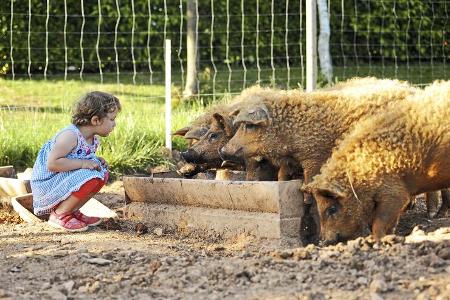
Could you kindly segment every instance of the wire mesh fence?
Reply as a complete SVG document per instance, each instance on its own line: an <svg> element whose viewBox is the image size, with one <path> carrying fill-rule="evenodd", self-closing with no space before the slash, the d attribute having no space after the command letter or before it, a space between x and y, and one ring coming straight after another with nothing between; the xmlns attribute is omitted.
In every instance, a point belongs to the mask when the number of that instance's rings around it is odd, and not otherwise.
<svg viewBox="0 0 450 300"><path fill-rule="evenodd" d="M164 39L171 38L173 47L173 81L175 86L183 87L186 77L186 38L187 22L186 3L182 0L133 0L129 1L111 0L88 1L84 0L6 0L1 9L1 27L3 35L0 47L3 77L10 79L26 78L39 79L89 80L101 83L164 84ZM204 95L216 95L224 93L236 93L248 86L256 83L291 88L305 86L305 1L292 1L196 0L195 5L197 13L198 62L200 93ZM330 42L335 80L368 75L405 79L417 84L424 84L436 79L448 79L448 49L449 1L439 0L422 1L414 0L375 0L349 1L329 1L331 33Z"/></svg>
<svg viewBox="0 0 450 300"><path fill-rule="evenodd" d="M180 101L187 76L187 44L189 19L186 1L180 0L4 0L0 6L0 158L0 164L31 165L42 143L69 121L69 111L72 101L88 90L100 89L117 95L126 105L115 135L105 141L105 157L118 170L136 169L161 160L158 147L164 144L164 41L170 38L172 46L172 97L174 101ZM197 40L198 100L189 105L199 105L173 111L172 128L181 128L203 110L203 100L208 102L239 93L245 88L255 84L275 86L282 88L304 88L306 83L306 0L263 1L225 0L193 0L195 9L195 36ZM448 44L449 10L450 2L443 0L337 0L328 2L329 21L331 30L330 46L335 82L356 76L371 76L403 79L417 85L424 85L436 79L449 79L448 61L450 52ZM175 148L179 148L183 141L174 139ZM319 86L326 81L319 77Z"/></svg>

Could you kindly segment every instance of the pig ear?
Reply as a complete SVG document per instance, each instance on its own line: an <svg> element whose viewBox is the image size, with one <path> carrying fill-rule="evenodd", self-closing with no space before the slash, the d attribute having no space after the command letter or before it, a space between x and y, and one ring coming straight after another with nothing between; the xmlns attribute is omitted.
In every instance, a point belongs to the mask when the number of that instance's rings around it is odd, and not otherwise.
<svg viewBox="0 0 450 300"><path fill-rule="evenodd" d="M335 189L331 188L316 188L315 192L325 198L332 200L338 200L344 197L344 195L339 191Z"/></svg>
<svg viewBox="0 0 450 300"><path fill-rule="evenodd" d="M337 188L330 185L326 185L320 186L313 181L313 182L310 183L302 186L300 189L303 192L311 194L315 193L322 196L323 197L330 199L336 200L344 197L343 193L337 189Z"/></svg>
<svg viewBox="0 0 450 300"><path fill-rule="evenodd" d="M198 140L202 138L201 137L205 135L209 129L209 127L207 126L201 126L199 127L193 128L187 132L184 136L187 139L194 139Z"/></svg>
<svg viewBox="0 0 450 300"><path fill-rule="evenodd" d="M213 114L214 122L216 122L218 126L224 130L227 136L229 136L229 137L233 135L233 131L232 124L230 124L229 119L230 118L225 118L225 117L218 113L215 113Z"/></svg>
<svg viewBox="0 0 450 300"><path fill-rule="evenodd" d="M312 194L314 190L315 187L314 187L312 183L308 184L304 184L300 187L300 191L304 193L307 193Z"/></svg>
<svg viewBox="0 0 450 300"><path fill-rule="evenodd" d="M236 108L238 109L234 109L230 114L229 112L229 116L234 118L239 114L241 109L240 108Z"/></svg>
<svg viewBox="0 0 450 300"><path fill-rule="evenodd" d="M183 136L187 135L186 134L191 128L190 126L186 126L186 127L180 129L172 133L172 135Z"/></svg>
<svg viewBox="0 0 450 300"><path fill-rule="evenodd" d="M243 123L241 122L257 125L269 125L273 122L270 116L269 111L265 105L261 103L261 105L251 107L245 110L240 112L236 117L234 121L234 124Z"/></svg>

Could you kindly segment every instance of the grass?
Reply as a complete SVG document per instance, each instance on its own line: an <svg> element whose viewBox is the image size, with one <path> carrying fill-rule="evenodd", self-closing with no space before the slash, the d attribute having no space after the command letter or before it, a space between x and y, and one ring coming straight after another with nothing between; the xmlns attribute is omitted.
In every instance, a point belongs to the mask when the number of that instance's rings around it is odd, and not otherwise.
<svg viewBox="0 0 450 300"><path fill-rule="evenodd" d="M78 74L74 74L65 82L61 76L49 76L46 81L33 74L33 80L23 79L9 80L0 78L0 165L13 165L19 170L32 166L40 147L60 129L69 124L72 104L87 91L102 90L118 96L121 101L123 108L117 120L118 125L111 135L103 140L99 152L109 163L115 175L145 170L150 165L167 163L163 152L164 134L164 85L161 76L154 78L154 84L148 84L148 74L137 74L133 85L133 74L121 74L119 85L116 74L105 74L102 85L99 75L84 74L83 81L79 80ZM181 85L180 74L173 73L172 104L173 109L172 122L172 131L183 127L203 112L208 104L230 99L230 94L238 93L244 88L252 85L260 79L259 84L293 88L301 87L305 80L303 71L298 68L272 70L268 68L259 70L251 69L244 73L242 69L229 72L227 68L219 70L215 77L210 68L199 72L201 95L192 102L185 103L180 101ZM450 79L446 64L398 66L391 64L382 65L378 64L366 65L347 63L347 67L334 67L335 80L339 81L356 76L373 76L381 78L397 78L409 81L414 84L421 85L429 83L436 79ZM173 149L183 149L187 146L182 138L176 137L173 140Z"/></svg>
<svg viewBox="0 0 450 300"><path fill-rule="evenodd" d="M85 93L92 90L100 90L112 93L118 96L121 101L123 108L117 119L117 127L110 136L102 140L102 145L98 154L107 160L115 174L120 174L144 169L149 165L157 165L165 162L162 149L164 138L164 98L159 97L164 94L163 86L143 86L108 84L100 85L92 82L62 81L36 81L20 80L12 81L0 79L0 165L13 165L19 170L27 167L31 167L41 146L59 130L70 123L70 112L73 102ZM180 105L174 108L172 120L173 129L181 128L205 109L198 105ZM182 150L186 143L180 138L174 138L172 147Z"/></svg>

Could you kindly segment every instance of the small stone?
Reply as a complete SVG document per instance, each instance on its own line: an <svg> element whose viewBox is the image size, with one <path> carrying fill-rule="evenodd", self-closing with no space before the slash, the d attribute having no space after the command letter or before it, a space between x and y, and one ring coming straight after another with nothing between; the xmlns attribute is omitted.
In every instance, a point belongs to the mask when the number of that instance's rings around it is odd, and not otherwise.
<svg viewBox="0 0 450 300"><path fill-rule="evenodd" d="M77 250L74 252L77 254L85 253L88 253L88 249L84 248L81 248Z"/></svg>
<svg viewBox="0 0 450 300"><path fill-rule="evenodd" d="M366 285L368 283L368 279L365 277L358 277L357 280L358 283L362 285Z"/></svg>
<svg viewBox="0 0 450 300"><path fill-rule="evenodd" d="M48 297L50 299L56 299L54 300L65 299L63 300L67 299L66 295L65 295L60 291L56 289L52 289L47 291Z"/></svg>
<svg viewBox="0 0 450 300"><path fill-rule="evenodd" d="M155 261L150 262L149 267L149 271L153 274L160 268L162 264L161 261L157 260L153 260Z"/></svg>
<svg viewBox="0 0 450 300"><path fill-rule="evenodd" d="M63 257L67 256L68 252L63 250L58 250L51 253L51 255L55 258Z"/></svg>
<svg viewBox="0 0 450 300"><path fill-rule="evenodd" d="M163 234L163 229L158 227L154 229L153 232L154 234L158 236L162 236Z"/></svg>
<svg viewBox="0 0 450 300"><path fill-rule="evenodd" d="M290 251L282 250L284 251L275 251L271 253L274 258L283 259L288 259L292 257L294 252Z"/></svg>
<svg viewBox="0 0 450 300"><path fill-rule="evenodd" d="M384 299L383 296L382 298L380 294L371 292L370 294L371 300L382 300Z"/></svg>
<svg viewBox="0 0 450 300"><path fill-rule="evenodd" d="M311 252L309 251L307 251L307 249L298 248L293 251L293 255L296 260L306 260L311 258Z"/></svg>
<svg viewBox="0 0 450 300"><path fill-rule="evenodd" d="M94 264L102 266L107 265L108 265L112 262L111 261L106 259L100 258L90 258L92 259L87 259L86 261L91 264Z"/></svg>
<svg viewBox="0 0 450 300"><path fill-rule="evenodd" d="M12 267L9 271L13 273L15 273L20 272L21 268L21 266L16 266Z"/></svg>
<svg viewBox="0 0 450 300"><path fill-rule="evenodd" d="M43 249L45 246L43 245L36 245L32 247L31 246L30 251L35 251Z"/></svg>
<svg viewBox="0 0 450 300"><path fill-rule="evenodd" d="M98 291L100 287L100 283L97 281L93 282L95 283L89 284L87 285L86 290L86 291L90 293L94 293Z"/></svg>
<svg viewBox="0 0 450 300"><path fill-rule="evenodd" d="M76 283L72 280L68 281L63 284L63 287L67 293L70 293L72 290L75 284Z"/></svg>
<svg viewBox="0 0 450 300"><path fill-rule="evenodd" d="M136 234L139 236L148 232L148 228L145 224L141 223L137 223L135 227Z"/></svg>
<svg viewBox="0 0 450 300"><path fill-rule="evenodd" d="M382 293L387 291L388 289L387 283L386 283L384 279L380 278L372 280L372 281L369 288L372 293Z"/></svg>
<svg viewBox="0 0 450 300"><path fill-rule="evenodd" d="M427 257L428 261L429 267L433 268L437 268L441 267L445 265L445 260L441 258L435 254L433 253L432 253Z"/></svg>
<svg viewBox="0 0 450 300"><path fill-rule="evenodd" d="M438 256L442 259L446 260L450 259L450 247L446 247L448 248L443 248L438 251L437 256Z"/></svg>

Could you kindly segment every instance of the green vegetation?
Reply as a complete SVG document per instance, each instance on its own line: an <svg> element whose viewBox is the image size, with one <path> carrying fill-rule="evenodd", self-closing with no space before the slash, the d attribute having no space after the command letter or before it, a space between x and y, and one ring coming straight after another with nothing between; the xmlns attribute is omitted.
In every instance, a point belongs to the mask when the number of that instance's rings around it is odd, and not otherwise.
<svg viewBox="0 0 450 300"><path fill-rule="evenodd" d="M135 69L140 72L148 72L150 63L153 71L162 73L164 62L164 39L171 39L174 52L173 64L175 69L186 60L186 4L178 1L155 0L149 1L119 1L112 0L84 1L83 12L79 0L55 1L30 0L26 1L4 1L0 7L0 58L0 72L11 75L13 60L15 75L43 73L47 66L47 75L60 74L67 68L83 69L85 73L102 72L131 72ZM396 0L392 1L330 1L330 50L335 64L349 65L350 60L357 60L361 63L380 63L384 60L397 61L403 63L433 62L446 63L450 56L450 50L448 38L448 18L450 7L447 1ZM200 68L211 67L211 57L217 65L241 66L243 56L247 68L269 68L273 64L285 64L288 52L290 65L299 66L305 54L305 2L279 1L274 6L272 1L249 1L245 3L240 0L218 0L214 1L198 1L199 22L198 35ZM245 50L241 49L241 44L245 45Z"/></svg>
<svg viewBox="0 0 450 300"><path fill-rule="evenodd" d="M99 75L85 74L83 82L76 79L67 80L0 80L0 165L13 165L19 169L32 166L40 147L60 129L69 124L71 105L86 92L94 90L102 90L118 96L122 103L123 109L118 118L117 128L109 137L103 140L99 155L106 157L115 175L140 171L151 165L167 163L163 156L164 134L164 86L143 84L148 76L138 75L135 80L140 84L132 85L132 76L121 75L121 84L117 84L115 74L105 74L104 84L99 84ZM200 86L202 95L189 102L181 102L180 97L180 83L176 74L173 76L175 83L172 89L172 131L182 128L205 110L207 106L220 101L228 101L232 95L257 82L259 72L253 68L244 74L242 70L233 70L230 83L228 70L220 70L215 79L209 70L205 70L200 74L201 80ZM344 80L355 76L375 76L381 78L397 78L409 81L414 84L420 85L429 83L436 79L448 79L448 71L445 64L397 66L391 63L366 65L352 63L350 67L336 67L334 71L336 81ZM286 69L276 68L274 79L272 70L266 69L260 72L261 86L274 85L284 88L296 88L302 85L297 83L302 81L302 74L300 68L291 68L289 75ZM174 137L173 148L181 150L187 146L182 138ZM323 81L318 81L321 86Z"/></svg>
<svg viewBox="0 0 450 300"><path fill-rule="evenodd" d="M32 166L40 147L59 130L70 123L71 107L74 102L86 92L93 90L100 90L112 93L118 96L122 102L123 108L117 119L117 127L109 137L102 140L102 145L98 155L105 157L114 173L119 174L143 169L150 165L160 164L164 162L162 150L164 141L164 98L159 97L165 93L161 86L143 86L107 84L101 85L93 83L70 81L9 81L0 79L0 165L13 165L19 169ZM179 105L174 108L172 120L173 128L181 128L205 109L197 105ZM186 145L182 138L173 138L174 148L181 149Z"/></svg>

